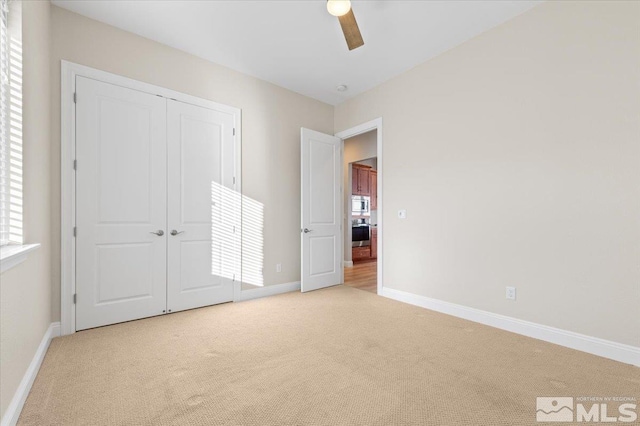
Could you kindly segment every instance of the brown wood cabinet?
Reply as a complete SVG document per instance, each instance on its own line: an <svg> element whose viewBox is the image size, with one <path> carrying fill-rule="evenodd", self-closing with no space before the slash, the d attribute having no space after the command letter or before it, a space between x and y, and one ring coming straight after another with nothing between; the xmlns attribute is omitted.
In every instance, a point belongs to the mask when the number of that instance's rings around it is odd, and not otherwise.
<svg viewBox="0 0 640 426"><path fill-rule="evenodd" d="M377 210L378 206L377 189L377 171L375 170L371 170L370 173L370 209L373 210Z"/></svg>
<svg viewBox="0 0 640 426"><path fill-rule="evenodd" d="M371 236L370 257L376 260L377 256L377 238L378 240L377 233L377 227L372 227L371 230Z"/></svg>
<svg viewBox="0 0 640 426"><path fill-rule="evenodd" d="M352 250L352 260L355 261L363 260L372 258L371 257L371 251L369 246L365 246L361 247L353 247Z"/></svg>
<svg viewBox="0 0 640 426"><path fill-rule="evenodd" d="M352 195L370 196L370 175L371 167L369 166L357 164L353 164L352 173Z"/></svg>

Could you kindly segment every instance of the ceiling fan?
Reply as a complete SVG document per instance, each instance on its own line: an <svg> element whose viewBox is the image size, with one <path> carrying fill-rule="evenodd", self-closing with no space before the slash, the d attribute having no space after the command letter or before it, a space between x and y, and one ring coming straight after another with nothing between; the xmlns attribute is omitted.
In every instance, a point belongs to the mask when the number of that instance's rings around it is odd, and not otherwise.
<svg viewBox="0 0 640 426"><path fill-rule="evenodd" d="M357 23L352 9L351 8L351 1L347 0L327 0L327 9L330 14L338 18L348 46L350 51L355 49L364 45L364 42Z"/></svg>

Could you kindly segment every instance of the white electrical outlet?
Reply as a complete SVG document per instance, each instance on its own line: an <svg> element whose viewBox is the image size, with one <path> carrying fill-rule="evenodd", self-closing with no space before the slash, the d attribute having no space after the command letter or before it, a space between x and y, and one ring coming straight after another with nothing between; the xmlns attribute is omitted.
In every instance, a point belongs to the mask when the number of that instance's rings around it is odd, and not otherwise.
<svg viewBox="0 0 640 426"><path fill-rule="evenodd" d="M516 300L516 288L507 286L506 289L506 299L512 300Z"/></svg>
<svg viewBox="0 0 640 426"><path fill-rule="evenodd" d="M398 218L401 219L406 219L407 215L407 211L403 209L402 210L398 210Z"/></svg>
<svg viewBox="0 0 640 426"><path fill-rule="evenodd" d="M280 263L276 265L276 272L280 273L281 271L282 273L282 266Z"/></svg>

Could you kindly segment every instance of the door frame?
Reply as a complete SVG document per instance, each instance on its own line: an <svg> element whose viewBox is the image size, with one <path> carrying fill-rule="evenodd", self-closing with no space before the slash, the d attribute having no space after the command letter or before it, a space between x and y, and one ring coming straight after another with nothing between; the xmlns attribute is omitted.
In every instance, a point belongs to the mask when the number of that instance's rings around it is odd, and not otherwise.
<svg viewBox="0 0 640 426"><path fill-rule="evenodd" d="M230 113L234 116L235 139L234 139L236 155L235 162L237 192L242 193L242 159L241 152L242 130L242 112L240 108L229 106L139 81L93 68L62 60L61 65L61 187L61 209L60 238L61 262L60 279L61 335L73 334L76 330L74 295L76 291L75 271L76 261L75 255L76 247L73 232L76 221L76 191L74 175L74 166L76 143L76 110L75 105L76 75L182 102L202 107ZM233 301L242 300L241 280L234 282Z"/></svg>
<svg viewBox="0 0 640 426"><path fill-rule="evenodd" d="M383 162L383 119L380 117L375 119L336 133L335 136L342 140L342 151L344 151L344 140L376 129L377 143L377 169L379 173L377 182L378 208L377 218L378 222L377 263L377 294L382 296L383 286L383 237L384 233L383 212L383 181L384 177ZM342 247L344 247L344 236L345 232L343 231L341 236L342 240ZM344 164L341 171L344 175ZM343 175L342 181L343 183L345 178ZM344 255L343 257L343 269L344 267Z"/></svg>

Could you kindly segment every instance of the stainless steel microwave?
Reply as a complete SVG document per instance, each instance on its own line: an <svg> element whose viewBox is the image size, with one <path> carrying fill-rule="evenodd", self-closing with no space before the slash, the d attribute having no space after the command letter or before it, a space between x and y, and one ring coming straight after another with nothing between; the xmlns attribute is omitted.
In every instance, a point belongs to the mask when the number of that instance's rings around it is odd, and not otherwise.
<svg viewBox="0 0 640 426"><path fill-rule="evenodd" d="M370 216L370 197L366 196L352 196L352 216Z"/></svg>

